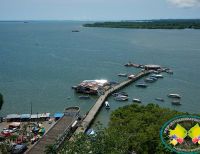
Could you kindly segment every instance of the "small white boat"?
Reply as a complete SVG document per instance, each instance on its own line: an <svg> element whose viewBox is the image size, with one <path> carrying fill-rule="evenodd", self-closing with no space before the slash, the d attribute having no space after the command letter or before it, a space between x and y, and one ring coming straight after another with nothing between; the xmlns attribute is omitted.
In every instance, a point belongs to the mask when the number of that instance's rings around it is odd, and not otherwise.
<svg viewBox="0 0 200 154"><path fill-rule="evenodd" d="M166 73L171 74L173 74L173 71L171 70L167 70Z"/></svg>
<svg viewBox="0 0 200 154"><path fill-rule="evenodd" d="M77 89L77 86L73 86L70 88L74 89Z"/></svg>
<svg viewBox="0 0 200 154"><path fill-rule="evenodd" d="M148 85L144 83L140 83L136 84L137 87L146 88Z"/></svg>
<svg viewBox="0 0 200 154"><path fill-rule="evenodd" d="M141 103L141 100L139 99L133 98L133 100L132 101L136 103Z"/></svg>
<svg viewBox="0 0 200 154"><path fill-rule="evenodd" d="M96 136L96 134L95 130L91 128L92 129L88 129L86 132L87 135L92 136Z"/></svg>
<svg viewBox="0 0 200 154"><path fill-rule="evenodd" d="M128 79L132 79L136 76L133 74L132 74L128 76Z"/></svg>
<svg viewBox="0 0 200 154"><path fill-rule="evenodd" d="M156 77L159 78L164 78L162 74L156 74Z"/></svg>
<svg viewBox="0 0 200 154"><path fill-rule="evenodd" d="M164 78L162 74L152 74L151 77L160 78Z"/></svg>
<svg viewBox="0 0 200 154"><path fill-rule="evenodd" d="M155 100L162 102L164 102L164 99L162 98L155 98Z"/></svg>
<svg viewBox="0 0 200 154"><path fill-rule="evenodd" d="M114 93L111 95L115 97L119 95L127 96L129 95L125 92L116 92L118 93Z"/></svg>
<svg viewBox="0 0 200 154"><path fill-rule="evenodd" d="M150 83L156 82L155 81L155 80L151 78L145 78L145 80L143 81Z"/></svg>
<svg viewBox="0 0 200 154"><path fill-rule="evenodd" d="M107 100L105 103L105 107L106 109L110 109L110 106Z"/></svg>
<svg viewBox="0 0 200 154"><path fill-rule="evenodd" d="M156 74L159 74L159 72L155 70L151 71Z"/></svg>
<svg viewBox="0 0 200 154"><path fill-rule="evenodd" d="M119 75L118 73L118 76L123 77L127 77L127 74L120 73Z"/></svg>
<svg viewBox="0 0 200 154"><path fill-rule="evenodd" d="M116 95L118 96L114 97L115 100L120 101L127 101L128 99L128 97L123 95Z"/></svg>
<svg viewBox="0 0 200 154"><path fill-rule="evenodd" d="M158 79L157 77L150 76L149 78L155 81L159 80Z"/></svg>
<svg viewBox="0 0 200 154"><path fill-rule="evenodd" d="M178 100L174 100L170 103L172 103L172 105L181 105L180 101Z"/></svg>
<svg viewBox="0 0 200 154"><path fill-rule="evenodd" d="M181 99L181 96L178 94L168 94L168 97L173 98Z"/></svg>

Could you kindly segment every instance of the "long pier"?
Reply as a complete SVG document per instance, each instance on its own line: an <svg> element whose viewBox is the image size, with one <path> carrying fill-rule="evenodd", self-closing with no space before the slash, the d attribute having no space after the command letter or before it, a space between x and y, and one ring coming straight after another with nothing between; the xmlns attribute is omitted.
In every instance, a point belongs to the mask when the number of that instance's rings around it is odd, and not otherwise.
<svg viewBox="0 0 200 154"><path fill-rule="evenodd" d="M114 92L123 88L129 85L133 82L151 73L151 71L143 71L137 74L132 78L122 82L119 84L113 87L106 91L105 92L104 94L100 96L94 105L90 110L86 116L83 120L80 126L76 129L75 133L85 132L87 129L91 124L95 117L99 111L101 107L105 101L108 97L109 96Z"/></svg>

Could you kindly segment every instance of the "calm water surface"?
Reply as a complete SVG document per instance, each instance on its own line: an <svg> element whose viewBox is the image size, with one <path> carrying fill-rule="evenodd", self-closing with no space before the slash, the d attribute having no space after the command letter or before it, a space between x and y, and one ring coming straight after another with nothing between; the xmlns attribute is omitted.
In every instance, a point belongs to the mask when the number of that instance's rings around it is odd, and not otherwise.
<svg viewBox="0 0 200 154"><path fill-rule="evenodd" d="M103 107L97 119L105 124L108 122L109 116L112 110L125 105L130 104L133 97L142 99L143 104L147 104L151 102L159 104L164 107L195 113L199 113L200 109L200 86L199 82L200 74L199 68L200 64L200 30L144 30L122 29L86 28L82 27L83 22L73 22L65 21L61 22L30 22L26 24L18 22L8 23L0 22L0 91L4 96L5 102L0 114L3 115L14 113L30 113L30 104L33 103L33 113L63 111L64 107L76 105L81 106L81 112L84 113L94 104L97 97L94 97L90 100L79 100L78 95L70 87L86 79L105 79L113 81L120 81L125 79L117 77L117 73L135 73L140 71L134 68L127 68L122 66L129 61L145 64L153 63L172 68L175 75L164 74L164 79L161 79L155 83L149 84L148 88L144 89L136 88L134 84L124 89L130 95L130 101L126 102L115 102L111 96L108 100L111 106L111 111L106 111ZM177 107L172 106L169 99L165 96L170 93L179 93L182 97L181 101L182 105ZM167 100L163 103L154 101L155 97L161 97ZM80 33L71 33L75 29L79 29Z"/></svg>

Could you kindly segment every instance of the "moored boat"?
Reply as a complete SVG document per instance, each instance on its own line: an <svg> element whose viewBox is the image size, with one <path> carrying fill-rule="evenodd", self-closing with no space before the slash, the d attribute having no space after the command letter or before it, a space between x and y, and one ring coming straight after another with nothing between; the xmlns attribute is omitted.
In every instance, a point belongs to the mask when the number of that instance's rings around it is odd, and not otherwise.
<svg viewBox="0 0 200 154"><path fill-rule="evenodd" d="M161 74L156 74L156 77L159 78L163 78L165 77Z"/></svg>
<svg viewBox="0 0 200 154"><path fill-rule="evenodd" d="M171 70L166 70L166 73L171 74L173 74L173 71Z"/></svg>
<svg viewBox="0 0 200 154"><path fill-rule="evenodd" d="M159 74L160 72L155 70L151 71L156 74Z"/></svg>
<svg viewBox="0 0 200 154"><path fill-rule="evenodd" d="M136 103L141 103L141 100L136 98L135 99L134 97L132 101Z"/></svg>
<svg viewBox="0 0 200 154"><path fill-rule="evenodd" d="M72 30L72 32L81 32L78 30Z"/></svg>
<svg viewBox="0 0 200 154"><path fill-rule="evenodd" d="M160 78L164 78L162 74L152 74L151 77Z"/></svg>
<svg viewBox="0 0 200 154"><path fill-rule="evenodd" d="M119 77L127 77L127 74L123 73L118 74Z"/></svg>
<svg viewBox="0 0 200 154"><path fill-rule="evenodd" d="M155 100L162 102L164 102L164 99L162 98L155 98Z"/></svg>
<svg viewBox="0 0 200 154"><path fill-rule="evenodd" d="M178 100L174 100L170 103L172 103L172 105L181 105L180 101Z"/></svg>
<svg viewBox="0 0 200 154"><path fill-rule="evenodd" d="M144 81L150 83L154 82L156 81L152 78L145 78Z"/></svg>
<svg viewBox="0 0 200 154"><path fill-rule="evenodd" d="M87 135L91 136L95 136L96 134L95 130L91 128L87 130L86 133Z"/></svg>
<svg viewBox="0 0 200 154"><path fill-rule="evenodd" d="M154 80L155 81L159 78L150 76L149 78Z"/></svg>
<svg viewBox="0 0 200 154"><path fill-rule="evenodd" d="M138 87L146 88L148 85L144 83L139 83L135 85Z"/></svg>
<svg viewBox="0 0 200 154"><path fill-rule="evenodd" d="M173 98L181 99L181 96L178 94L168 94L168 97Z"/></svg>
<svg viewBox="0 0 200 154"><path fill-rule="evenodd" d="M123 95L119 95L113 98L116 100L119 101L127 101L128 99L128 97Z"/></svg>
<svg viewBox="0 0 200 154"><path fill-rule="evenodd" d="M128 76L128 79L132 79L136 76L133 74L132 74Z"/></svg>
<svg viewBox="0 0 200 154"><path fill-rule="evenodd" d="M70 88L75 89L77 88L77 86L73 86Z"/></svg>
<svg viewBox="0 0 200 154"><path fill-rule="evenodd" d="M90 96L79 96L79 99L90 99Z"/></svg>
<svg viewBox="0 0 200 154"><path fill-rule="evenodd" d="M80 107L76 106L72 106L74 107L68 107L64 109L64 113L66 114L69 114L74 115L72 114L77 115L78 115L80 111Z"/></svg>
<svg viewBox="0 0 200 154"><path fill-rule="evenodd" d="M110 109L110 106L107 100L105 103L105 107L106 109Z"/></svg>
<svg viewBox="0 0 200 154"><path fill-rule="evenodd" d="M138 64L135 64L130 62L126 64L123 66L130 67L134 67L138 68L142 65Z"/></svg>
<svg viewBox="0 0 200 154"><path fill-rule="evenodd" d="M118 93L114 93L111 95L115 97L119 95L127 96L129 95L125 92L119 92Z"/></svg>

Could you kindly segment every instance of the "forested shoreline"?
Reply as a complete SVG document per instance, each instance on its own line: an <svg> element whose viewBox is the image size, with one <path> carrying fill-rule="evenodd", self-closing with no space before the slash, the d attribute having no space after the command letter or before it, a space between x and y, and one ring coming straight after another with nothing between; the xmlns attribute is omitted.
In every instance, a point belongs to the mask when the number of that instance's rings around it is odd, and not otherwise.
<svg viewBox="0 0 200 154"><path fill-rule="evenodd" d="M85 27L97 27L114 28L123 28L140 29L200 29L200 19L178 19L168 20L164 19L162 20L149 20L133 21L129 21L111 22L101 22L89 23L82 25Z"/></svg>
<svg viewBox="0 0 200 154"><path fill-rule="evenodd" d="M79 134L75 136L73 141L67 141L64 145L60 153L66 153L66 150L70 154L77 153L81 154L90 153L97 153L102 154L106 153L111 154L111 153L120 154L125 154L134 152L139 153L153 153L158 154L163 153L170 154L171 152L165 148L160 139L159 134L161 128L164 123L173 117L179 115L183 114L183 113L165 108L162 108L157 105L153 104L149 104L145 106L143 105L132 104L127 106L122 107L112 112L108 128L103 129L99 129L99 127L95 130L97 134L90 136L83 134Z"/></svg>

